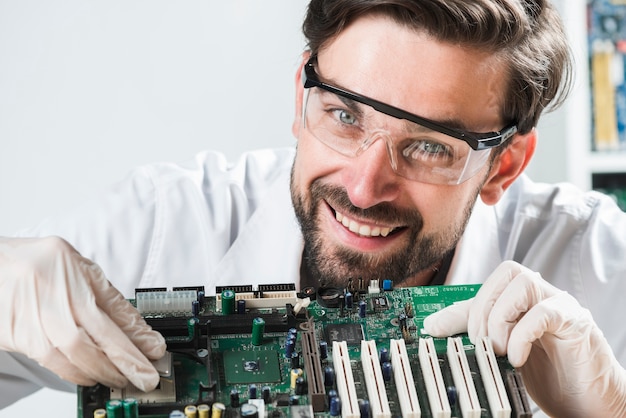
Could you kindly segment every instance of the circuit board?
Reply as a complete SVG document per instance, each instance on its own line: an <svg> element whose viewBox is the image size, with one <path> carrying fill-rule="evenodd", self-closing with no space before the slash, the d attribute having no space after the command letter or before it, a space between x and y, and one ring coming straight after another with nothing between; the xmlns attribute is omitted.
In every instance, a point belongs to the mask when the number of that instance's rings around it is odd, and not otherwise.
<svg viewBox="0 0 626 418"><path fill-rule="evenodd" d="M426 336L421 327L426 316L458 301L473 297L479 285L392 288L391 283L374 283L365 289L311 288L298 292L290 285L241 286L217 289L217 296L205 296L203 287L166 289L138 289L132 302L152 327L164 335L168 348L168 354L155 365L162 378L155 392L144 393L134 388L113 389L100 385L78 388L78 418L108 418L331 417L531 417L531 412L521 378L505 359L495 356L487 339L472 345L465 334L445 339Z"/></svg>

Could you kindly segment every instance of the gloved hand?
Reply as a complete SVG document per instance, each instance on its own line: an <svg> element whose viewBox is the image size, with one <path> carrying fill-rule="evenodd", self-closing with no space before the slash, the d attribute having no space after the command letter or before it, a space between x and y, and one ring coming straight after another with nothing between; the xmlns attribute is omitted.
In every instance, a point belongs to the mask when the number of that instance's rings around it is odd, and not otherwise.
<svg viewBox="0 0 626 418"><path fill-rule="evenodd" d="M24 354L57 374L62 378L77 384L89 386L99 382L114 388L125 387L129 382L145 391L154 389L159 381L159 374L148 359L156 360L164 355L166 346L163 337L148 326L138 312L108 281L99 267L79 254L71 245L57 237L43 238L0 238L0 349Z"/></svg>
<svg viewBox="0 0 626 418"><path fill-rule="evenodd" d="M587 309L582 308L574 297L547 282L538 274L510 260L501 264L488 278L474 298L448 307L427 317L424 322L425 331L436 338L466 332L472 342L487 335L492 342L495 353L501 355L508 354L508 361L521 372L527 391L540 408L549 415L559 417L626 417L626 373L617 361L608 343Z"/></svg>

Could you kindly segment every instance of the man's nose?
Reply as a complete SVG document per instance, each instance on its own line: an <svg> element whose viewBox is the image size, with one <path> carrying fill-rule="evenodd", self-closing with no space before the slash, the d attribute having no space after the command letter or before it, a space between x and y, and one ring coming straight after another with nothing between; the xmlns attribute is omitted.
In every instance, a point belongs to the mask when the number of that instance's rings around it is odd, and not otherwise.
<svg viewBox="0 0 626 418"><path fill-rule="evenodd" d="M360 147L355 158L353 158L350 165L344 172L344 183L352 203L356 206L365 209L386 201L392 201L397 197L399 190L398 176L392 168L389 148L391 139L388 135L378 133L369 137Z"/></svg>

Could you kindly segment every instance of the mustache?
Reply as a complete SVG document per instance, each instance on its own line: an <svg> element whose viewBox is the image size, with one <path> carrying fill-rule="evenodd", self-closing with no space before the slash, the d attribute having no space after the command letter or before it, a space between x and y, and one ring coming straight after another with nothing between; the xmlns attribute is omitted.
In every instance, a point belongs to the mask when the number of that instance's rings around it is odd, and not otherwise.
<svg viewBox="0 0 626 418"><path fill-rule="evenodd" d="M383 202L368 208L360 208L353 205L346 190L341 187L325 184L319 180L315 180L310 187L312 205L321 200L324 200L336 210L345 215L350 215L367 219L374 219L380 222L411 227L416 227L421 228L423 221L421 214L416 210L411 210L398 208L387 202Z"/></svg>

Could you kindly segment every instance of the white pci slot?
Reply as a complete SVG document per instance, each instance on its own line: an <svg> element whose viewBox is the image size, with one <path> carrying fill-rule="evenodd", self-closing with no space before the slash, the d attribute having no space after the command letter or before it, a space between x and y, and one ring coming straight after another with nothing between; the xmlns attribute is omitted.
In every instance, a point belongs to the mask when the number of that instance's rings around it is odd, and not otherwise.
<svg viewBox="0 0 626 418"><path fill-rule="evenodd" d="M463 418L480 418L481 410L477 394L463 345L462 339L459 337L454 338L448 338L447 343L447 355L454 383L456 387L459 401Z"/></svg>
<svg viewBox="0 0 626 418"><path fill-rule="evenodd" d="M451 410L440 367L435 348L434 343L432 338L420 338L419 343L418 354L420 366L425 383L432 414L434 418L450 418L451 414Z"/></svg>
<svg viewBox="0 0 626 418"><path fill-rule="evenodd" d="M475 349L476 356L487 397L493 418L509 418L511 414L511 408L500 372L498 366L491 342L488 337L483 337L477 343Z"/></svg>
<svg viewBox="0 0 626 418"><path fill-rule="evenodd" d="M397 391L403 418L421 418L421 410L415 387L415 383L411 369L409 360L404 340L400 339L397 340L393 339L390 342L390 349L393 372Z"/></svg>
<svg viewBox="0 0 626 418"><path fill-rule="evenodd" d="M355 418L360 417L360 413L353 375L351 367L348 349L346 341L334 341L332 348L333 363L336 373L336 381L338 393L341 401L341 410L343 418Z"/></svg>
<svg viewBox="0 0 626 418"><path fill-rule="evenodd" d="M372 417L375 418L391 418L391 413L386 392L376 345L375 341L367 341L361 340L361 363L363 368L364 376L368 394Z"/></svg>

